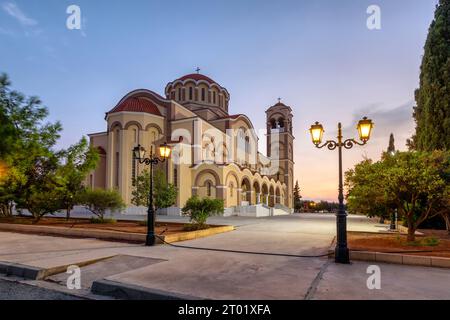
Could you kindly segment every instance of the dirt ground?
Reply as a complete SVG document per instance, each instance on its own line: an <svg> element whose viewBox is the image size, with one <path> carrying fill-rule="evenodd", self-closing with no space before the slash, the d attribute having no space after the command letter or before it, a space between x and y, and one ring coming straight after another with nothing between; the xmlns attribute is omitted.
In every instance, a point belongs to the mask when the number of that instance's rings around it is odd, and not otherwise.
<svg viewBox="0 0 450 320"><path fill-rule="evenodd" d="M72 228L82 228L100 230L105 230L122 232L133 233L138 233L147 234L147 226L140 224L136 221L118 221L114 223L106 223L104 224L92 223L87 219L71 219L67 221L65 218L55 218L47 217L42 219L35 225L48 226L52 226ZM181 223L162 223L156 222L156 234L161 235L176 234L174 233L187 232L183 229L185 224ZM12 219L1 218L0 223L32 224L32 219L24 217L16 217Z"/></svg>
<svg viewBox="0 0 450 320"><path fill-rule="evenodd" d="M392 234L382 234L358 233L348 232L348 245L351 250L376 251L379 252L402 252L414 255L448 257L450 258L450 240L446 232L442 233L438 230L430 231L428 229L424 236L416 236L416 243L407 243L406 235ZM427 245L426 242L431 238L438 239L438 243L434 245Z"/></svg>

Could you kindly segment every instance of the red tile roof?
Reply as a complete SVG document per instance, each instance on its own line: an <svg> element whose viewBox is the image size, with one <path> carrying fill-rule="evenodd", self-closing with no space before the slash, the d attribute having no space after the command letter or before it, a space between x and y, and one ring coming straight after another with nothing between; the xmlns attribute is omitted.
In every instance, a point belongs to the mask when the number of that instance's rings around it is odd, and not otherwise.
<svg viewBox="0 0 450 320"><path fill-rule="evenodd" d="M151 101L147 99L138 97L138 98L134 97L130 97L112 109L109 113L121 112L125 111L134 112L141 112L148 113L156 115L161 116L161 114L157 106Z"/></svg>
<svg viewBox="0 0 450 320"><path fill-rule="evenodd" d="M195 73L193 74L189 74L182 77L176 80L180 80L183 81L188 79L192 79L196 81L202 80L206 81L211 84L216 82L210 78L204 75Z"/></svg>

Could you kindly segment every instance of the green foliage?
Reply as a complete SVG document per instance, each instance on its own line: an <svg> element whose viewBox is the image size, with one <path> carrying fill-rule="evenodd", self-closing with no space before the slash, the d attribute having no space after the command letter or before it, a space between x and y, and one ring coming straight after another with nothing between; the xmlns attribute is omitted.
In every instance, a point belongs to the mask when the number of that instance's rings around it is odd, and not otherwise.
<svg viewBox="0 0 450 320"><path fill-rule="evenodd" d="M90 211L97 216L100 220L104 221L104 216L107 210L114 211L119 211L125 208L125 205L120 195L117 191L113 190L108 190L96 189L92 190L88 189L81 194L79 199L80 203L86 207Z"/></svg>
<svg viewBox="0 0 450 320"><path fill-rule="evenodd" d="M414 116L416 123L416 132L412 139L409 143L411 147L424 151L441 150L450 150L450 1L446 0L440 0L435 12L435 17L429 29L428 35L425 46L421 68L420 81L420 85L415 94L416 102L416 106L414 109Z"/></svg>
<svg viewBox="0 0 450 320"><path fill-rule="evenodd" d="M70 212L77 203L78 203L80 195L84 190L83 182L90 171L95 169L99 159L98 151L93 147L89 145L87 140L84 136L77 144L71 146L66 150L62 151L60 155L64 163L58 167L58 174L62 177L60 193L62 208L65 208L67 213L67 219L70 219Z"/></svg>
<svg viewBox="0 0 450 320"><path fill-rule="evenodd" d="M440 241L439 239L433 236L432 237L428 237L421 239L407 242L407 245L412 246L421 246L419 247L426 246L435 246L439 245Z"/></svg>
<svg viewBox="0 0 450 320"><path fill-rule="evenodd" d="M133 176L133 186L131 203L137 206L148 206L149 204L150 181L150 174L148 170L143 170L135 179Z"/></svg>
<svg viewBox="0 0 450 320"><path fill-rule="evenodd" d="M2 148L0 160L8 167L8 174L0 179L0 215L10 215L13 202L17 203L17 208L29 210L37 221L45 214L54 212L59 209L58 193L60 189L60 180L56 173L58 162L57 156L52 149L57 141L61 127L59 121L53 124L44 122L48 114L47 108L43 106L37 97L26 97L21 93L10 89L10 82L4 73L0 78L0 116L2 120L2 125L0 130L2 134Z"/></svg>
<svg viewBox="0 0 450 320"><path fill-rule="evenodd" d="M161 208L167 208L175 204L178 192L176 187L172 184L167 183L167 180L165 176L164 171L160 170L156 170L154 177L154 204L156 209Z"/></svg>
<svg viewBox="0 0 450 320"><path fill-rule="evenodd" d="M61 177L57 175L58 161L57 155L51 154L47 156L36 157L34 162L31 166L24 168L23 174L26 178L23 183L19 185L14 195L14 200L18 209L26 209L31 213L37 223L44 215L54 213L61 209L62 205L60 196L62 187L61 181Z"/></svg>
<svg viewBox="0 0 450 320"><path fill-rule="evenodd" d="M153 179L154 183L153 198L155 209L162 208L166 208L171 206L176 203L177 193L177 188L172 184L167 183L167 180L165 176L164 171L160 170L155 170ZM134 181L135 188L132 192L132 204L139 206L149 206L148 199L150 191L150 174L148 170L144 170L140 175L138 175Z"/></svg>
<svg viewBox="0 0 450 320"><path fill-rule="evenodd" d="M201 228L205 226L208 217L219 214L223 213L224 207L224 203L222 199L203 198L201 199L197 196L193 196L187 200L186 204L182 209L183 214L190 216L190 221L195 224L197 228Z"/></svg>
<svg viewBox="0 0 450 320"><path fill-rule="evenodd" d="M398 208L399 216L407 221L408 229L408 240L413 241L415 231L421 223L430 217L448 210L448 204L450 180L450 152L435 151L433 152L397 152L394 156L383 157L380 161L373 163L369 160L365 160L346 173L345 178L348 191L347 197L349 210L364 213L371 216L381 216L389 214L394 208Z"/></svg>
<svg viewBox="0 0 450 320"><path fill-rule="evenodd" d="M299 185L298 180L297 180L294 187L293 194L294 204L294 208L295 212L300 212L302 208L301 198L302 198L300 194L300 189Z"/></svg>

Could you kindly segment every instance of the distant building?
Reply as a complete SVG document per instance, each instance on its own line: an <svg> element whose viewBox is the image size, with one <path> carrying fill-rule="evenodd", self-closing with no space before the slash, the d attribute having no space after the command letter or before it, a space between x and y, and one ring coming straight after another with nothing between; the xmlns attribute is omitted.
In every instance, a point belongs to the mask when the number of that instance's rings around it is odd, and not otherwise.
<svg viewBox="0 0 450 320"><path fill-rule="evenodd" d="M131 177L136 177L146 166L133 159L132 150L138 143L149 151L151 145L155 151L160 144L167 142L172 148L171 158L166 163L158 164L159 168L165 171L168 181L176 185L179 191L176 206L171 212L176 214L190 196L194 195L224 199L226 209L225 214L263 215L293 208L293 158L292 109L280 101L266 110L267 124L267 157L258 151L258 138L249 116L242 114L228 115L230 93L211 78L198 73L186 75L167 84L164 97L146 89L135 90L124 96L106 115L107 128L105 132L90 134L90 142L100 150L101 158L99 166L88 176L88 185L93 188L117 189L129 207L128 212L136 211L131 204L133 186ZM280 210L269 210L273 206Z"/></svg>

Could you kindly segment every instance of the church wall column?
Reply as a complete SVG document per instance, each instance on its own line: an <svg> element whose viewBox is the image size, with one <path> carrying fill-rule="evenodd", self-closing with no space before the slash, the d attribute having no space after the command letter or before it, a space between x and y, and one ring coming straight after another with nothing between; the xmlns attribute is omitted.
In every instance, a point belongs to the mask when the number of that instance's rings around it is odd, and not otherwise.
<svg viewBox="0 0 450 320"><path fill-rule="evenodd" d="M132 148L127 139L127 132L129 131L124 129L120 131L120 139L119 150L120 154L119 159L120 157L119 164L119 191L121 195L124 202L128 204L131 198L130 195L129 188L131 184L131 162Z"/></svg>
<svg viewBox="0 0 450 320"><path fill-rule="evenodd" d="M114 169L113 161L115 152L114 147L115 142L114 139L114 131L109 131L108 134L108 138L106 162L106 178L105 176L106 181L105 185L106 189L113 189Z"/></svg>
<svg viewBox="0 0 450 320"><path fill-rule="evenodd" d="M226 186L221 185L217 185L219 186L216 186L216 197L217 199L221 199L225 200L226 198Z"/></svg>

